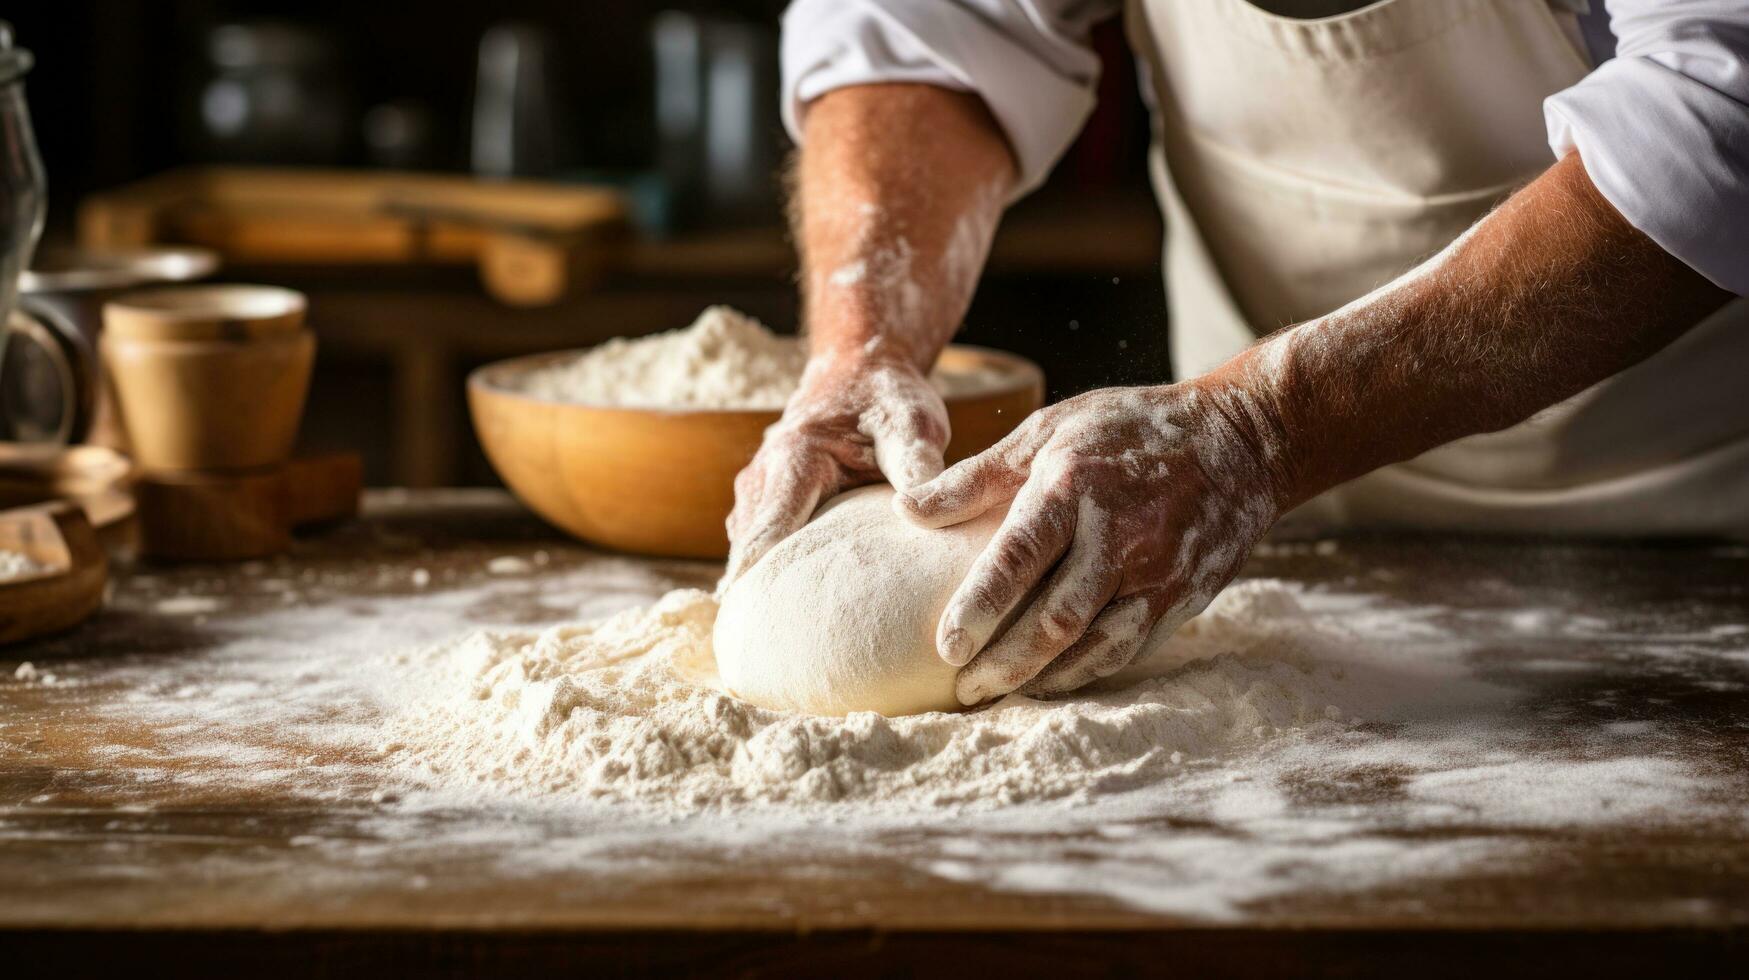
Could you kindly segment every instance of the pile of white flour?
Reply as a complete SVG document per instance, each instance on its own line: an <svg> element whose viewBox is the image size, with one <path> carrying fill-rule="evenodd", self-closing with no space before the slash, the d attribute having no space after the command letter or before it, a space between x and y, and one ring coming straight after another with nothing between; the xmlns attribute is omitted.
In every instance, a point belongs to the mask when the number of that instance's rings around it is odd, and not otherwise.
<svg viewBox="0 0 1749 980"><path fill-rule="evenodd" d="M0 581L6 581L28 577L44 572L47 568L24 553L8 549L0 549Z"/></svg>
<svg viewBox="0 0 1749 980"><path fill-rule="evenodd" d="M717 601L703 590L682 590L600 621L527 632L487 631L400 657L398 673L407 679L381 751L405 777L434 788L473 787L481 800L511 796L643 803L676 815L732 805L817 805L852 800L876 806L972 807L1118 793L1274 738L1349 728L1365 693L1345 689L1340 665L1356 638L1304 613L1288 585L1256 580L1232 587L1203 614L1133 667L1076 698L1048 703L1014 695L982 710L888 718L866 712L839 718L779 713L742 702L719 689L710 642Z"/></svg>
<svg viewBox="0 0 1749 980"><path fill-rule="evenodd" d="M524 375L520 386L526 393L552 400L582 404L644 408L779 410L797 387L808 355L799 338L776 335L755 319L729 307L720 305L707 308L690 327L644 337L612 339L570 360L555 363ZM943 395L969 394L986 389L1004 376L991 370L938 370L930 378Z"/></svg>

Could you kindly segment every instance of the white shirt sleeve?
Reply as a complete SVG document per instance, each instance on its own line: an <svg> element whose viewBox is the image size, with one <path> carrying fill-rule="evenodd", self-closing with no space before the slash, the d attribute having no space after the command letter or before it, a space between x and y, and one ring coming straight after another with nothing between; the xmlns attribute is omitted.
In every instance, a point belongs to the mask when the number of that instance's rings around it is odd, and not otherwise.
<svg viewBox="0 0 1749 980"><path fill-rule="evenodd" d="M784 13L782 38L783 118L792 137L801 142L801 117L808 101L836 88L878 82L922 82L979 94L1004 132L1020 168L1016 198L1039 185L1081 129L1094 104L1099 62L1088 41L1091 26L1118 10L1118 0L795 0Z"/></svg>
<svg viewBox="0 0 1749 980"><path fill-rule="evenodd" d="M1558 157L1578 149L1593 183L1630 223L1712 282L1739 295L1749 295L1749 0L1607 0L1611 29L1617 39L1617 55L1577 84L1545 101L1549 143Z"/></svg>

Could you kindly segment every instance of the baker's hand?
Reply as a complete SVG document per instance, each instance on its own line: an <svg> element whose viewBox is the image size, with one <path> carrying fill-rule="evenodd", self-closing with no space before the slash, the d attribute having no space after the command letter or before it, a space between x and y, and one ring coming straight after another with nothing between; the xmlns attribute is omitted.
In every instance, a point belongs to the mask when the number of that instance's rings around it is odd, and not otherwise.
<svg viewBox="0 0 1749 980"><path fill-rule="evenodd" d="M844 490L885 479L902 491L940 474L949 431L945 404L922 370L902 356L860 350L812 356L797 390L788 403L782 418L765 432L760 449L735 480L736 501L727 524L731 545L726 581L732 581L780 541L803 525L822 501Z"/></svg>
<svg viewBox="0 0 1749 980"><path fill-rule="evenodd" d="M1255 404L1208 385L1192 382L1174 386L1097 390L1040 410L998 444L895 499L902 514L934 528L960 523L1012 501L1006 518L946 607L937 631L938 653L950 664L961 667L956 694L968 706L1018 690L1030 695L1062 694L1129 665L1158 625L1166 635L1198 612L1230 581L1279 512L1274 444Z"/></svg>

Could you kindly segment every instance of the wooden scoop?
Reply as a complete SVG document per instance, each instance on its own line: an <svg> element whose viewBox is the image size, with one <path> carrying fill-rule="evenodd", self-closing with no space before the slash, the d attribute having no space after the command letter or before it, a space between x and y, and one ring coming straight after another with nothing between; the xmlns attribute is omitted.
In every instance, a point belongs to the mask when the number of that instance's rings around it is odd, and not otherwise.
<svg viewBox="0 0 1749 980"><path fill-rule="evenodd" d="M10 580L0 580L0 644L10 644L73 627L101 607L109 564L95 532L80 506L64 501L0 511L0 549L21 553L40 569Z"/></svg>

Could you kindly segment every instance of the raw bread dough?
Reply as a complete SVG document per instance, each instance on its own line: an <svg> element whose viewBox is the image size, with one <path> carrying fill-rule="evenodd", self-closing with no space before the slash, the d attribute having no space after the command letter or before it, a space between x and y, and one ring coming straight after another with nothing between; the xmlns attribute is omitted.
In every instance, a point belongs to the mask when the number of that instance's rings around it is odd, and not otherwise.
<svg viewBox="0 0 1749 980"><path fill-rule="evenodd" d="M961 526L935 530L919 528L894 513L892 488L884 484L851 491L831 500L810 523L775 547L725 592L714 628L713 642L720 677L731 694L765 707L828 716L871 710L887 717L959 709L953 686L958 669L943 662L935 651L935 630L947 602L1001 522L1001 507Z"/></svg>

